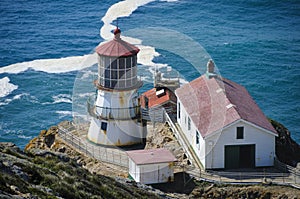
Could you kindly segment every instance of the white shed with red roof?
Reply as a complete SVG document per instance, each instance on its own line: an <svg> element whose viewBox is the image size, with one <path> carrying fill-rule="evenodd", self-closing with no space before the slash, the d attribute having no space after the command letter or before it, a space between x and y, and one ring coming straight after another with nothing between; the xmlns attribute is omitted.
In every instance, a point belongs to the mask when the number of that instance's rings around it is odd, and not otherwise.
<svg viewBox="0 0 300 199"><path fill-rule="evenodd" d="M273 166L275 154L275 138L278 134L266 117L247 91L243 86L224 78L220 77L214 73L214 63L210 60L208 64L208 72L205 74L189 83L182 86L175 91L177 98L177 121L185 135L205 169L219 169L223 168L227 169L246 168Z"/></svg>
<svg viewBox="0 0 300 199"><path fill-rule="evenodd" d="M140 182L144 184L149 184L162 183L174 181L174 163L176 159L172 153L168 150L163 148L159 148L157 149L139 150L127 151L129 159L129 174L136 182Z"/></svg>

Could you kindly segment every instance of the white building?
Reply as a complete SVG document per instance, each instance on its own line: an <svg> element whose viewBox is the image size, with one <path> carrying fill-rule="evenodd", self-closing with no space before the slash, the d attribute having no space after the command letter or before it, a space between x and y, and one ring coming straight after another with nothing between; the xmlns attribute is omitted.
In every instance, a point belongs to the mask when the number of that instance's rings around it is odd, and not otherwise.
<svg viewBox="0 0 300 199"><path fill-rule="evenodd" d="M214 63L210 60L208 64L208 68L207 73L189 83L182 86L175 91L177 98L177 121L185 135L202 164L205 169L220 169L251 168L258 167L273 166L275 154L275 138L277 134L275 130L258 106L244 87L227 79L220 77L214 73Z"/></svg>
<svg viewBox="0 0 300 199"><path fill-rule="evenodd" d="M95 82L95 86L97 87L96 98L88 101L88 110L92 118L87 137L90 141L99 144L117 146L122 146L138 144L143 142L146 136L146 123L142 120L140 112L140 105L138 101L138 95L137 90L142 86L142 82L137 77L137 54L139 50L138 48L122 40L120 36L121 32L119 28L116 28L114 32L114 39L101 45L96 48L96 52L98 56L98 78Z"/></svg>
<svg viewBox="0 0 300 199"><path fill-rule="evenodd" d="M150 184L170 182L174 181L174 163L176 159L172 153L166 149L162 148L158 148L160 149L139 150L127 151L129 159L129 175L137 182L145 184Z"/></svg>

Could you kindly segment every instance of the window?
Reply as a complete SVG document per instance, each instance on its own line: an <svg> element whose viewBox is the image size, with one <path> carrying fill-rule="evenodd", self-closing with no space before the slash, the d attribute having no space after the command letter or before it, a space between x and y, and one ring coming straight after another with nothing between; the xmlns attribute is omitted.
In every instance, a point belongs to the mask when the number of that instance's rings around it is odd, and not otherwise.
<svg viewBox="0 0 300 199"><path fill-rule="evenodd" d="M180 120L180 103L178 103L178 117Z"/></svg>
<svg viewBox="0 0 300 199"><path fill-rule="evenodd" d="M119 69L125 69L125 58L119 58Z"/></svg>
<svg viewBox="0 0 300 199"><path fill-rule="evenodd" d="M113 69L118 69L118 59L116 59L112 60L112 62L110 68Z"/></svg>
<svg viewBox="0 0 300 199"><path fill-rule="evenodd" d="M104 87L106 87L110 88L111 86L110 87L110 83L109 79L104 79Z"/></svg>
<svg viewBox="0 0 300 199"><path fill-rule="evenodd" d="M105 69L109 68L110 66L110 58L106 57L105 59L104 57L104 65Z"/></svg>
<svg viewBox="0 0 300 199"><path fill-rule="evenodd" d="M199 144L199 133L200 132L196 131L196 144Z"/></svg>
<svg viewBox="0 0 300 199"><path fill-rule="evenodd" d="M244 127L237 127L237 134L236 139L244 139Z"/></svg>
<svg viewBox="0 0 300 199"><path fill-rule="evenodd" d="M101 130L106 131L107 129L107 123L106 122L102 122L101 125Z"/></svg>
<svg viewBox="0 0 300 199"><path fill-rule="evenodd" d="M105 78L110 78L110 72L112 72L108 69L105 69Z"/></svg>
<svg viewBox="0 0 300 199"><path fill-rule="evenodd" d="M137 56L133 56L132 63L132 67L137 65Z"/></svg>
<svg viewBox="0 0 300 199"><path fill-rule="evenodd" d="M119 77L117 78L121 79L125 79L125 70L118 70L119 73Z"/></svg>
<svg viewBox="0 0 300 199"><path fill-rule="evenodd" d="M127 57L126 60L126 68L131 68L132 66L132 57Z"/></svg>
<svg viewBox="0 0 300 199"><path fill-rule="evenodd" d="M118 79L118 70L111 70L111 79Z"/></svg>
<svg viewBox="0 0 300 199"><path fill-rule="evenodd" d="M148 109L149 107L149 99L145 96L144 95L145 104L145 108Z"/></svg>
<svg viewBox="0 0 300 199"><path fill-rule="evenodd" d="M189 117L188 118L188 130L192 129L191 128L191 121Z"/></svg>

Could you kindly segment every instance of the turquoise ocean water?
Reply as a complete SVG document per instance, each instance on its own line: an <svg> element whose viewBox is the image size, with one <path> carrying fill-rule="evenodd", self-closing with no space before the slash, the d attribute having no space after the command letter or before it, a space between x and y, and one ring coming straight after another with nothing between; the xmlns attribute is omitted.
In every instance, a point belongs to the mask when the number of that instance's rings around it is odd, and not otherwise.
<svg viewBox="0 0 300 199"><path fill-rule="evenodd" d="M245 86L266 115L284 124L291 132L294 139L300 144L300 1L275 1L271 0L259 1L216 1L168 0L164 1L144 0L127 0L123 2L103 0L93 0L86 2L71 0L54 1L46 0L41 2L31 0L27 1L19 0L12 1L2 0L0 6L0 141L11 141L22 147L42 130L56 124L62 120L71 119L74 112L73 88L77 80L92 82L92 70L86 69L89 55L93 53L95 47L110 36L110 24L116 25L116 19L125 36L127 31L136 38L141 39L142 44L156 50L160 55L152 59L153 51L150 51L146 60L140 60L140 75L145 80L145 84L141 91L151 88L151 79L153 68L156 63L160 67L168 65L179 71L183 78L189 82L200 75L184 57L155 45L152 36L146 43L149 26L177 32L190 38L204 48L214 60L221 75ZM90 88L81 90L80 96L84 100L93 90L91 83ZM181 49L190 55L189 49ZM206 67L199 61L199 67ZM132 30L139 30L133 35ZM194 54L195 59L200 55Z"/></svg>

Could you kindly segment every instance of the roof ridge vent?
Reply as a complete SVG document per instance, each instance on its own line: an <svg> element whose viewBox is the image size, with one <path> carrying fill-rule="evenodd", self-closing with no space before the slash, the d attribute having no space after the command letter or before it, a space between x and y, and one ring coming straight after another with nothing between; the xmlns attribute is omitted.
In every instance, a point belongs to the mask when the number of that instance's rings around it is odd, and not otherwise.
<svg viewBox="0 0 300 199"><path fill-rule="evenodd" d="M237 106L231 103L227 105L226 108L229 109L233 107L235 107Z"/></svg>
<svg viewBox="0 0 300 199"><path fill-rule="evenodd" d="M219 88L215 91L218 93L224 92L226 91L222 88Z"/></svg>

